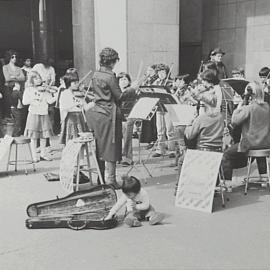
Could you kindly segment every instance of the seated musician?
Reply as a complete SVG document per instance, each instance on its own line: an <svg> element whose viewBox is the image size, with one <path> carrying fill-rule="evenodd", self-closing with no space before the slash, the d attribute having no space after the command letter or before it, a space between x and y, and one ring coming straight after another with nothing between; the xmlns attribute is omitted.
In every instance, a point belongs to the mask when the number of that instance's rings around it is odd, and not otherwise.
<svg viewBox="0 0 270 270"><path fill-rule="evenodd" d="M213 97L213 102L209 103L205 103L205 107L203 107L204 113L195 118L191 126L187 126L185 130L185 139L187 147L188 149L191 144L193 148L193 146L195 141L195 149L206 151L213 151L222 152L222 145L224 125L223 118L222 114L215 109L216 97ZM184 150L182 154L179 158L178 163L178 173L177 184L179 179L183 163L185 151Z"/></svg>
<svg viewBox="0 0 270 270"><path fill-rule="evenodd" d="M233 113L232 118L232 125L237 126L242 125L242 130L240 142L233 145L225 151L222 161L222 165L225 179L231 181L232 177L233 169L245 167L247 164L247 152L252 149L270 149L270 107L264 100L264 93L261 85L257 82L252 82L247 85L245 92L250 92L251 96L251 102L246 106L242 101ZM260 175L263 176L266 172L266 163L265 158L257 158L258 167Z"/></svg>
<svg viewBox="0 0 270 270"><path fill-rule="evenodd" d="M154 154L153 153L153 157L160 157L160 156L165 154L166 150L165 143L164 144L165 138L166 136L168 140L168 145L169 157L171 158L175 158L175 144L174 129L173 124L166 109L165 109L163 104L160 104L159 108L157 109L156 116L157 138L158 144ZM170 93L170 89L172 85L172 80L169 78L170 74L170 70L168 66L163 64L159 64L158 66L157 64L158 79L154 82L154 85L163 86L165 92L166 92Z"/></svg>

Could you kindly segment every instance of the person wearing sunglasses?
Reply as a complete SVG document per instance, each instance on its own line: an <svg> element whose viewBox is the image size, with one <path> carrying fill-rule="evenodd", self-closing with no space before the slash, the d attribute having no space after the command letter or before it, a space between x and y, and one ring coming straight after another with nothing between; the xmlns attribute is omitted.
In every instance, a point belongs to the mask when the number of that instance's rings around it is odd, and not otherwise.
<svg viewBox="0 0 270 270"><path fill-rule="evenodd" d="M6 63L3 67L3 72L5 80L5 83L3 91L3 107L4 118L11 119L9 118L14 118L15 122L14 136L18 136L22 134L21 125L21 121L22 107L23 109L22 102L23 88L25 80L25 77L21 68L17 66L17 55L16 51L12 50L8 50L5 54L5 63Z"/></svg>

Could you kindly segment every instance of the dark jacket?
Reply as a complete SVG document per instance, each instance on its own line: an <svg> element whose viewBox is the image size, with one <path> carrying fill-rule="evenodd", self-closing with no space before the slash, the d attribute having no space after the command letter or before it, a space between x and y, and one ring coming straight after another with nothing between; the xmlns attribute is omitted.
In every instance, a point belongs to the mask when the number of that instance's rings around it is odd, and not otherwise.
<svg viewBox="0 0 270 270"><path fill-rule="evenodd" d="M95 106L86 112L87 123L89 128L93 130L97 145L97 152L100 159L107 161L116 161L121 160L122 134L122 119L120 107L122 101L136 95L135 90L129 87L124 93L121 90L115 75L111 69L102 66L99 70L94 73L92 80L92 85L93 89Z"/></svg>

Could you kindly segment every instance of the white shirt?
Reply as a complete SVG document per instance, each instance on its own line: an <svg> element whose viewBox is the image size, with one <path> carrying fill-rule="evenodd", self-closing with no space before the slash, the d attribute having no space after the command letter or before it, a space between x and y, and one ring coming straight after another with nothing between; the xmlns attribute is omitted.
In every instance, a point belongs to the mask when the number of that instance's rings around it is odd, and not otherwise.
<svg viewBox="0 0 270 270"><path fill-rule="evenodd" d="M80 112L82 111L81 107L85 102L83 98L76 98L70 89L65 89L60 93L59 104L60 113L61 121L64 121L69 111L70 112Z"/></svg>
<svg viewBox="0 0 270 270"><path fill-rule="evenodd" d="M29 110L32 114L43 115L47 115L48 113L48 104L52 104L57 99L54 96L46 91L44 92L39 92L36 87L27 87L24 92L22 102L25 105L31 105L29 106Z"/></svg>
<svg viewBox="0 0 270 270"><path fill-rule="evenodd" d="M148 194L142 187L140 191L133 199L129 199L124 193L121 197L117 202L112 208L110 211L109 215L113 216L114 215L125 205L126 205L128 213L134 210L132 206L132 205L135 201L136 207L135 205L135 210L147 210L150 206L150 202Z"/></svg>

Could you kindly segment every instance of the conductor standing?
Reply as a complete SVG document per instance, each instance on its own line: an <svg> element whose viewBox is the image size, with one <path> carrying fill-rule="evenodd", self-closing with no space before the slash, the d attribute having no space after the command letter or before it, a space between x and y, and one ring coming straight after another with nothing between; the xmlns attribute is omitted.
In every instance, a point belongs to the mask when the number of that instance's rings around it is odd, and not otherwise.
<svg viewBox="0 0 270 270"><path fill-rule="evenodd" d="M126 91L122 92L119 86L117 79L113 70L116 64L119 60L119 55L114 49L106 47L99 54L100 59L99 63L101 67L93 74L92 83L95 106L90 109L86 112L86 116L88 127L93 130L97 148L96 150L98 162L103 179L104 179L105 169L105 161L108 173L108 184L112 185L116 188L120 188L119 184L116 181L116 162L121 160L122 156L122 119L120 107L121 102L129 98L135 97L138 85L135 81Z"/></svg>

